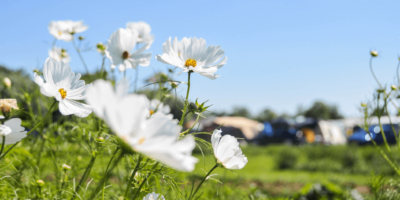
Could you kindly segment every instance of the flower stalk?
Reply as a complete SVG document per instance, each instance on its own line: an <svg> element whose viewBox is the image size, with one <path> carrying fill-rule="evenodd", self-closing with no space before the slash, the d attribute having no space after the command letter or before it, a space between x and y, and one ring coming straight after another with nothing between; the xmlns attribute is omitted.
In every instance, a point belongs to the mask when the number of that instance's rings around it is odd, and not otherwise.
<svg viewBox="0 0 400 200"><path fill-rule="evenodd" d="M132 183L134 177L139 168L140 165L143 158L143 156L141 155L139 155L138 161L133 172L132 173L128 182L127 188L126 188L124 197L126 198L124 199L129 199L130 190Z"/></svg>
<svg viewBox="0 0 400 200"><path fill-rule="evenodd" d="M43 121L47 118L55 104L56 104L57 100L54 100L54 102L43 119L30 130L27 134L28 135L32 132L38 127L42 124ZM4 156L8 154L8 152L12 150L18 143L19 145L19 142L17 142L9 148L4 154L0 155L0 161L2 160ZM5 141L4 139L3 142Z"/></svg>
<svg viewBox="0 0 400 200"><path fill-rule="evenodd" d="M197 187L193 194L192 193L189 197L189 200L193 199L201 186L203 183L211 173L214 169L216 169L219 165L217 162L216 164L204 177L200 183Z"/></svg>
<svg viewBox="0 0 400 200"><path fill-rule="evenodd" d="M179 123L180 127L181 126L183 125L186 114L186 111L189 104L188 100L190 89L190 76L192 72L190 70L188 73L188 81L187 85L188 85L186 97L185 102L184 108L181 119Z"/></svg>

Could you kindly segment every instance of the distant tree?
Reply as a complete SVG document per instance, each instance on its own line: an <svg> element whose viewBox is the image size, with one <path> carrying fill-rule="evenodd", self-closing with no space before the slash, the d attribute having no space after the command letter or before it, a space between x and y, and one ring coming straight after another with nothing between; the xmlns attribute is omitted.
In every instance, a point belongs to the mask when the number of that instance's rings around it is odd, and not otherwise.
<svg viewBox="0 0 400 200"><path fill-rule="evenodd" d="M228 114L231 116L239 116L249 118L251 118L251 113L246 109L248 108L242 107L234 107L232 113Z"/></svg>
<svg viewBox="0 0 400 200"><path fill-rule="evenodd" d="M260 122L270 121L275 119L279 117L278 116L275 112L268 108L267 108L263 110L262 110L255 119L256 120Z"/></svg>
<svg viewBox="0 0 400 200"><path fill-rule="evenodd" d="M321 101L316 101L310 108L305 111L304 111L303 115L306 117L320 118L323 119L340 119L344 117L339 113L337 106L333 105L328 105Z"/></svg>

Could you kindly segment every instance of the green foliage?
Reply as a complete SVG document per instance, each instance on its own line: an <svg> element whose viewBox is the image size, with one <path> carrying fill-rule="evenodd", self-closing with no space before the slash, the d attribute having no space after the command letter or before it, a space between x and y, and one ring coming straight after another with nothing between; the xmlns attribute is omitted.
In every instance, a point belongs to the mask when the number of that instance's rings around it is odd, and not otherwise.
<svg viewBox="0 0 400 200"><path fill-rule="evenodd" d="M343 118L342 114L339 113L338 108L334 105L328 105L325 103L321 101L316 101L310 108L304 111L301 111L297 114L302 115L303 115L306 117L310 117L324 119L339 119Z"/></svg>

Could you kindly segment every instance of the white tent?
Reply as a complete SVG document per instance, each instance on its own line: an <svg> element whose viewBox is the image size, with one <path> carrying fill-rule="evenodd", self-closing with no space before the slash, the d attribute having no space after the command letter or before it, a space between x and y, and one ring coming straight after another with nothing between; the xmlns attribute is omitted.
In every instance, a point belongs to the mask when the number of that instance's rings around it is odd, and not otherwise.
<svg viewBox="0 0 400 200"><path fill-rule="evenodd" d="M346 144L347 142L345 135L339 126L334 123L328 121L322 120L321 120L317 122L320 129L324 139L325 143L329 144L336 145Z"/></svg>

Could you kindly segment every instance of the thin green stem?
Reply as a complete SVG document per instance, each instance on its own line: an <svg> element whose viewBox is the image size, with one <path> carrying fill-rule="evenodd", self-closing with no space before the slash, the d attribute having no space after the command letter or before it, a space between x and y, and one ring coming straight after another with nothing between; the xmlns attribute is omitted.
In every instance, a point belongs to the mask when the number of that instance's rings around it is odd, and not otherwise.
<svg viewBox="0 0 400 200"><path fill-rule="evenodd" d="M190 132L194 127L197 123L200 117L200 115L198 115L194 124L188 129L180 134L181 136L185 135L185 134Z"/></svg>
<svg viewBox="0 0 400 200"><path fill-rule="evenodd" d="M71 199L73 200L75 198L76 194L78 194L80 186L81 186L84 181L86 181L88 175L89 175L93 165L94 165L94 163L97 157L97 153L94 157L93 155L92 157L89 164L84 173L80 181L76 187L75 190L75 192L72 198Z"/></svg>
<svg viewBox="0 0 400 200"><path fill-rule="evenodd" d="M49 109L47 113L44 118L29 131L26 135L28 135L33 132L36 128L40 126L43 121L47 118L55 104L56 104L57 100L54 100L54 103L52 105ZM0 156L0 162L4 156L16 146L19 142L17 142L7 150L4 154Z"/></svg>
<svg viewBox="0 0 400 200"><path fill-rule="evenodd" d="M100 77L103 78L104 68L105 61L106 57L104 56L103 55L102 61L100 73Z"/></svg>
<svg viewBox="0 0 400 200"><path fill-rule="evenodd" d="M92 83L92 78L90 74L87 66L84 60L82 55L81 54L80 49L76 46L74 38L72 41L73 45L76 50L78 54L80 59L84 66L87 74L88 74L90 80Z"/></svg>
<svg viewBox="0 0 400 200"><path fill-rule="evenodd" d="M388 152L391 152L391 150L388 144L385 133L384 132L381 122L381 117L382 113L380 111L379 102L380 98L380 94L378 92L377 105L377 112L378 122L381 132L384 142L384 143L386 147ZM386 103L386 98L384 103L385 105ZM384 107L385 106L381 107L384 108Z"/></svg>
<svg viewBox="0 0 400 200"><path fill-rule="evenodd" d="M5 142L6 139L4 135L2 137L2 144L0 152L0 154L1 156L4 150Z"/></svg>
<svg viewBox="0 0 400 200"><path fill-rule="evenodd" d="M191 71L189 71L188 74L188 81L187 85L188 85L186 97L185 101L184 110L182 114L181 121L180 119L179 125L181 126L183 125L186 114L187 107L189 104L188 100L190 89L190 79Z"/></svg>
<svg viewBox="0 0 400 200"><path fill-rule="evenodd" d="M144 179L135 193L134 197L131 199L135 200L138 196L140 193L141 189L147 181L147 179L151 176L152 172L149 172L151 173L147 175ZM159 163L157 162L152 168L153 170L157 167Z"/></svg>
<svg viewBox="0 0 400 200"><path fill-rule="evenodd" d="M93 192L90 199L94 199L95 195L97 194L99 190L103 189L103 198L104 196L104 191L105 183L108 178L109 174L109 172L113 170L113 169L116 165L118 161L122 158L123 154L124 153L121 153L117 160L113 164L111 168L110 168L110 166L112 162L112 161L119 150L120 148L118 147L114 152L111 158L110 159L103 177L100 182L100 183L97 187ZM110 169L109 171L109 167Z"/></svg>
<svg viewBox="0 0 400 200"><path fill-rule="evenodd" d="M383 88L376 76L374 72L372 67L372 63L373 57L371 56L369 64L370 66L370 70L375 80L378 84L381 89L383 89Z"/></svg>
<svg viewBox="0 0 400 200"><path fill-rule="evenodd" d="M143 156L141 155L139 155L138 161L133 172L132 173L128 182L127 188L126 188L124 197L126 198L124 199L128 199L128 198L130 191L130 190L132 183L134 177L139 168L141 162L143 158Z"/></svg>
<svg viewBox="0 0 400 200"><path fill-rule="evenodd" d="M400 175L400 171L399 170L396 166L389 158L386 154L376 143L368 129L368 122L367 124L368 113L366 109L364 111L364 129L370 137L372 142L374 146L380 153L389 164L395 170L398 175Z"/></svg>
<svg viewBox="0 0 400 200"><path fill-rule="evenodd" d="M396 130L391 120L391 118L389 114L388 115L389 120L394 136L396 140L396 143L398 147L399 155L400 153L400 148L399 135L396 131ZM386 112L389 113L387 104L385 104Z"/></svg>
<svg viewBox="0 0 400 200"><path fill-rule="evenodd" d="M196 194L203 183L214 169L216 169L219 165L217 162L216 164L204 177L196 189L194 193L190 195L189 200L193 198L193 196L194 198Z"/></svg>

